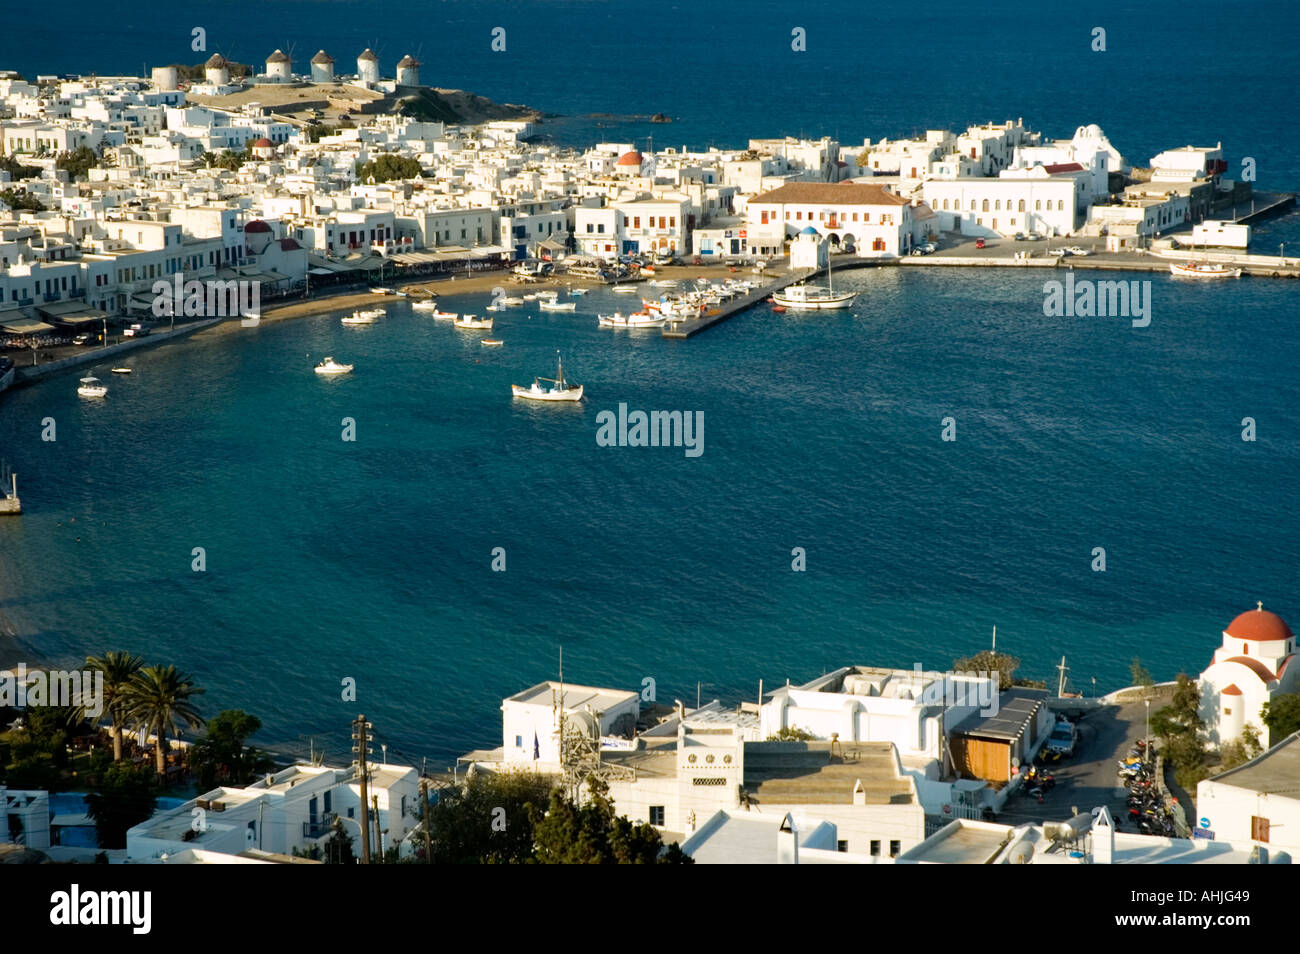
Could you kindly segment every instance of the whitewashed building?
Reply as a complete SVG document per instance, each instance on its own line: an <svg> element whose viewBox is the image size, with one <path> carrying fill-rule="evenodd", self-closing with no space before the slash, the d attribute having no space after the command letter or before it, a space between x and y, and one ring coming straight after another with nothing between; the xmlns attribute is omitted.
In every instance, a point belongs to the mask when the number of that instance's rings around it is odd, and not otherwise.
<svg viewBox="0 0 1300 954"><path fill-rule="evenodd" d="M758 245L779 246L808 227L816 228L833 246L853 249L860 258L896 258L910 250L913 242L912 210L908 201L880 186L846 181L838 183L792 183L751 198L746 205L748 240L751 247Z"/></svg>
<svg viewBox="0 0 1300 954"><path fill-rule="evenodd" d="M1212 778L1203 780L1198 785L1196 803L1196 826L1200 837L1239 842L1252 842L1268 847L1273 851L1286 851L1294 858L1300 857L1300 733L1294 733L1251 761Z"/></svg>
<svg viewBox="0 0 1300 954"><path fill-rule="evenodd" d="M1201 711L1209 743L1218 745L1239 739L1244 728L1248 725L1255 727L1264 746L1269 744L1269 729L1260 720L1260 710L1265 703L1283 694L1296 691L1300 666L1296 661L1296 638L1288 624L1279 616L1263 609L1261 602L1256 609L1239 614L1223 631L1221 645L1216 651L1209 667L1200 675Z"/></svg>

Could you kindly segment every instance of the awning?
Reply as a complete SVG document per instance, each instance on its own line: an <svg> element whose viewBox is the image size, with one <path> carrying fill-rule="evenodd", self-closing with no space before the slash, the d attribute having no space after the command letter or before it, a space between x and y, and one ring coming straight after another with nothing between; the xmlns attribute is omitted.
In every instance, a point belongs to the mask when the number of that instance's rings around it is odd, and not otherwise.
<svg viewBox="0 0 1300 954"><path fill-rule="evenodd" d="M99 324L107 317L107 313L99 309L91 307L80 301L71 300L56 303L38 308L38 312L44 317L59 324L66 326L77 327Z"/></svg>
<svg viewBox="0 0 1300 954"><path fill-rule="evenodd" d="M0 331L10 334L23 335L37 334L55 330L53 326L34 319L20 318L7 321L0 325Z"/></svg>

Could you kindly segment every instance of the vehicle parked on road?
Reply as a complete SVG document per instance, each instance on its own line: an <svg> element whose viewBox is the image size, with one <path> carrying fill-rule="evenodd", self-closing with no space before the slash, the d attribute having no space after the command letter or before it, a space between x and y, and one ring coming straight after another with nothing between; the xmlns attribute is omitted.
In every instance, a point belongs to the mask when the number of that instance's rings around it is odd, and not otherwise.
<svg viewBox="0 0 1300 954"><path fill-rule="evenodd" d="M1050 736L1046 745L1047 749L1062 756L1069 756L1074 754L1077 738L1077 731L1073 723L1063 720L1057 723Z"/></svg>
<svg viewBox="0 0 1300 954"><path fill-rule="evenodd" d="M1087 256L1092 253L1088 250L1079 246L1070 246L1067 250L1071 255L1080 256Z"/></svg>
<svg viewBox="0 0 1300 954"><path fill-rule="evenodd" d="M84 346L90 344L92 341L92 336L87 333L80 333L73 338L73 345Z"/></svg>
<svg viewBox="0 0 1300 954"><path fill-rule="evenodd" d="M1014 241L1026 241L1027 237L1025 233L1021 232L1014 233Z"/></svg>
<svg viewBox="0 0 1300 954"><path fill-rule="evenodd" d="M975 247L978 249L984 249L986 246L985 240L983 238L979 238L976 242Z"/></svg>

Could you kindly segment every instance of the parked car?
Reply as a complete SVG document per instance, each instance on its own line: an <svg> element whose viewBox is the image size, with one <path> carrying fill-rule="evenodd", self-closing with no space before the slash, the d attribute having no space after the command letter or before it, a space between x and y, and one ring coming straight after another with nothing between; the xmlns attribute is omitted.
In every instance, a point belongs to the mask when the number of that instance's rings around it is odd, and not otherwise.
<svg viewBox="0 0 1300 954"><path fill-rule="evenodd" d="M1073 723L1064 720L1058 721L1051 734L1045 747L1048 752L1063 756L1068 756L1074 754L1077 738L1077 731Z"/></svg>
<svg viewBox="0 0 1300 954"><path fill-rule="evenodd" d="M1077 246L1070 246L1067 250L1071 255L1080 256L1087 256L1091 254L1090 250Z"/></svg>
<svg viewBox="0 0 1300 954"><path fill-rule="evenodd" d="M1036 241L1043 240L1045 236L1040 233L1034 231L1030 231L1026 236L1027 240L1032 241Z"/></svg>
<svg viewBox="0 0 1300 954"><path fill-rule="evenodd" d="M909 255L916 256L922 256L926 254L926 253L921 246L917 246L912 248Z"/></svg>
<svg viewBox="0 0 1300 954"><path fill-rule="evenodd" d="M87 333L80 333L73 338L73 345L84 346L90 344L92 341L92 336Z"/></svg>
<svg viewBox="0 0 1300 954"><path fill-rule="evenodd" d="M1050 256L1067 256L1071 254L1071 252L1068 248L1060 247L1062 248L1049 249L1046 253Z"/></svg>
<svg viewBox="0 0 1300 954"><path fill-rule="evenodd" d="M1018 232L1014 234L1014 241L1023 241L1027 240L1026 234L1022 232Z"/></svg>
<svg viewBox="0 0 1300 954"><path fill-rule="evenodd" d="M937 245L932 242L925 242L919 247L927 254L934 253L937 249Z"/></svg>
<svg viewBox="0 0 1300 954"><path fill-rule="evenodd" d="M984 249L986 246L985 240L983 238L979 238L976 242L976 249Z"/></svg>

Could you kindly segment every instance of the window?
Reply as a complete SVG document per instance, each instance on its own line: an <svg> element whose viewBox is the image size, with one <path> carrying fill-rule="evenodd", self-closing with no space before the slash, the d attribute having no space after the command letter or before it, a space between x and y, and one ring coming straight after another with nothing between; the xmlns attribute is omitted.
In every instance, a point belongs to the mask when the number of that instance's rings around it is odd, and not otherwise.
<svg viewBox="0 0 1300 954"><path fill-rule="evenodd" d="M515 748L523 748L523 739L522 735L516 735L515 740Z"/></svg>
<svg viewBox="0 0 1300 954"><path fill-rule="evenodd" d="M1256 816L1252 816L1251 821L1251 837L1253 841L1269 842L1270 826L1269 819Z"/></svg>
<svg viewBox="0 0 1300 954"><path fill-rule="evenodd" d="M769 212L765 210L761 212L761 218L760 220L761 224L768 224L769 216Z"/></svg>
<svg viewBox="0 0 1300 954"><path fill-rule="evenodd" d="M1063 211L1064 207L1064 204L1063 200L1058 200L1058 211Z"/></svg>
<svg viewBox="0 0 1300 954"><path fill-rule="evenodd" d="M848 849L848 842L845 840L837 840L837 851L843 853L847 853Z"/></svg>
<svg viewBox="0 0 1300 954"><path fill-rule="evenodd" d="M881 852L881 844L880 840L870 840L870 855L873 857L879 857Z"/></svg>
<svg viewBox="0 0 1300 954"><path fill-rule="evenodd" d="M994 206L994 211L1001 211L1001 203L1000 199L995 201Z"/></svg>
<svg viewBox="0 0 1300 954"><path fill-rule="evenodd" d="M324 811L327 815L331 812L332 806L332 791L327 790L324 793L323 799Z"/></svg>
<svg viewBox="0 0 1300 954"><path fill-rule="evenodd" d="M649 806L649 824L656 827L663 827L665 824L665 810L664 806Z"/></svg>
<svg viewBox="0 0 1300 954"><path fill-rule="evenodd" d="M898 840L890 840L890 858L896 858L901 852L901 842Z"/></svg>
<svg viewBox="0 0 1300 954"><path fill-rule="evenodd" d="M1042 204L1041 200L1035 200L1035 211L1041 211Z"/></svg>
<svg viewBox="0 0 1300 954"><path fill-rule="evenodd" d="M1020 199L1018 205L1017 211L1022 212L1026 212L1026 203L1024 199Z"/></svg>
<svg viewBox="0 0 1300 954"><path fill-rule="evenodd" d="M1226 716L1231 716L1233 710L1229 707L1225 707L1222 713Z"/></svg>

